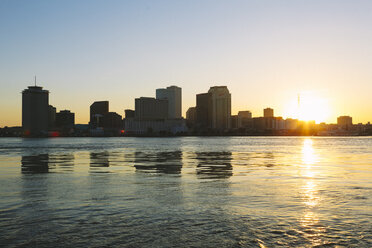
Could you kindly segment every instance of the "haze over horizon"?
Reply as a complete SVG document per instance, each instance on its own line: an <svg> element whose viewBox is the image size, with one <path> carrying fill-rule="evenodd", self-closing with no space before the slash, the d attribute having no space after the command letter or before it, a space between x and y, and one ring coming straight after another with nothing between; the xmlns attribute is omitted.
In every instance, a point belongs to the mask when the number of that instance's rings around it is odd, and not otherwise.
<svg viewBox="0 0 372 248"><path fill-rule="evenodd" d="M76 123L87 123L89 119L89 106L95 101L110 100L110 110L123 115L124 109L134 109L134 98L145 96L155 96L155 89L175 85L182 87L183 109L184 116L188 108L195 105L195 94L207 92L210 86L226 85L232 95L232 115L241 110L251 110L254 116L262 116L262 108L273 107L277 116L292 117L290 104L297 101L298 93L316 109L330 109L324 120L328 123L335 123L338 115L351 115L354 123L372 121L372 70L372 14L372 1L322 0L306 1L252 1L104 1L0 1L0 31L3 35L0 41L1 52L0 67L1 82L0 101L0 127L21 125L21 91L33 83L33 76L37 74L38 84L51 92L49 102L59 110L68 109L76 114Z"/></svg>

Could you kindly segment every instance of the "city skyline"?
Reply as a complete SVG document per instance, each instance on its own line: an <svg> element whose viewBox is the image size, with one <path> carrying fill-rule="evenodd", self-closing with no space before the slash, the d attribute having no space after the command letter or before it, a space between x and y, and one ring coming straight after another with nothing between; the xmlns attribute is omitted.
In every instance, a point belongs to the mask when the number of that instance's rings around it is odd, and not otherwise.
<svg viewBox="0 0 372 248"><path fill-rule="evenodd" d="M260 116L263 108L270 107L274 109L277 116L294 117L299 93L305 109L317 100L314 109L328 109L322 118L328 123L335 123L339 115L351 115L355 123L366 123L372 119L371 107L372 77L371 73L372 33L370 28L372 3L368 1L314 1L307 3L264 1L233 1L173 2L169 1L132 3L112 1L108 4L96 1L84 2L65 1L63 3L39 1L17 3L9 1L0 3L0 31L5 35L0 42L3 54L0 60L0 69L2 89L0 93L0 127L21 125L21 90L32 84L34 74L38 75L38 83L51 92L51 104L59 109L71 109L76 115L76 123L87 123L89 119L88 106L96 100L109 100L112 111L123 115L125 109L134 109L133 99L142 96L155 96L153 90L170 85L177 85L183 89L182 113L184 117L188 108L196 105L195 95L208 90L211 85L226 85L231 93L232 116L243 110L250 110L254 116Z"/></svg>

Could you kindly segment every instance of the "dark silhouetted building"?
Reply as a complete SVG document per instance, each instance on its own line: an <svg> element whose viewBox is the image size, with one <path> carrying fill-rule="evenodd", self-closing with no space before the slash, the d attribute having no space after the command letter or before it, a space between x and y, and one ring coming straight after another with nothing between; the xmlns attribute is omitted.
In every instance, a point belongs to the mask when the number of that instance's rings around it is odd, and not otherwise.
<svg viewBox="0 0 372 248"><path fill-rule="evenodd" d="M187 110L186 115L187 124L190 126L194 126L196 121L196 107L191 107Z"/></svg>
<svg viewBox="0 0 372 248"><path fill-rule="evenodd" d="M56 114L56 127L59 128L65 129L69 128L73 128L75 124L75 114L71 112L68 110L63 110L57 113Z"/></svg>
<svg viewBox="0 0 372 248"><path fill-rule="evenodd" d="M164 99L168 100L168 119L178 119L182 118L182 89L179 87L175 86L171 86L164 89L165 88L156 89L156 99Z"/></svg>
<svg viewBox="0 0 372 248"><path fill-rule="evenodd" d="M162 99L157 99L149 97L141 97L135 99L135 118L139 120L158 120L167 119L168 117L168 100Z"/></svg>
<svg viewBox="0 0 372 248"><path fill-rule="evenodd" d="M105 128L117 128L119 129L123 127L122 116L118 114L115 112L109 112L104 115L103 122Z"/></svg>
<svg viewBox="0 0 372 248"><path fill-rule="evenodd" d="M107 101L95 101L90 107L90 125L96 127L103 127L103 116L109 112L109 102Z"/></svg>
<svg viewBox="0 0 372 248"><path fill-rule="evenodd" d="M250 111L240 111L238 112L237 123L237 127L240 128L242 127L247 128L251 128L253 127L252 114Z"/></svg>
<svg viewBox="0 0 372 248"><path fill-rule="evenodd" d="M264 111L264 117L274 117L274 110L271 108L265 108Z"/></svg>
<svg viewBox="0 0 372 248"><path fill-rule="evenodd" d="M208 93L197 94L196 99L196 124L198 128L203 129L213 129L222 130L229 129L231 125L231 95L228 90L226 86L214 86L209 89Z"/></svg>
<svg viewBox="0 0 372 248"><path fill-rule="evenodd" d="M200 94L196 94L196 126L201 129L207 129L212 128L211 120L212 110L212 101L211 94L209 93L204 93Z"/></svg>
<svg viewBox="0 0 372 248"><path fill-rule="evenodd" d="M339 116L337 119L337 125L341 128L347 130L349 130L353 125L352 121L352 117L348 116Z"/></svg>
<svg viewBox="0 0 372 248"><path fill-rule="evenodd" d="M135 116L135 111L133 110L127 109L123 112L125 112L125 118L134 118Z"/></svg>
<svg viewBox="0 0 372 248"><path fill-rule="evenodd" d="M22 125L25 135L30 135L34 136L41 135L46 135L48 131L49 117L49 91L45 90L38 86L29 86L28 89L22 90Z"/></svg>
<svg viewBox="0 0 372 248"><path fill-rule="evenodd" d="M211 116L211 120L212 128L221 130L228 129L230 128L231 104L231 95L229 92L228 88L225 86L214 86L209 89L208 93L212 94L211 95L212 112Z"/></svg>
<svg viewBox="0 0 372 248"><path fill-rule="evenodd" d="M54 106L50 105L49 104L48 115L49 122L48 125L49 129L53 129L55 127L56 117L56 108Z"/></svg>

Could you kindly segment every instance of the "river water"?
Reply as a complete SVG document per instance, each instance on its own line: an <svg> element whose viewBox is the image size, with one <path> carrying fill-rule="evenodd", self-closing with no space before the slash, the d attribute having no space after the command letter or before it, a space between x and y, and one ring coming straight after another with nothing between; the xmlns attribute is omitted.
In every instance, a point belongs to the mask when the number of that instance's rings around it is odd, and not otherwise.
<svg viewBox="0 0 372 248"><path fill-rule="evenodd" d="M177 138L70 138L36 139L0 138L0 246L5 247L372 247L372 137L181 137Z"/></svg>

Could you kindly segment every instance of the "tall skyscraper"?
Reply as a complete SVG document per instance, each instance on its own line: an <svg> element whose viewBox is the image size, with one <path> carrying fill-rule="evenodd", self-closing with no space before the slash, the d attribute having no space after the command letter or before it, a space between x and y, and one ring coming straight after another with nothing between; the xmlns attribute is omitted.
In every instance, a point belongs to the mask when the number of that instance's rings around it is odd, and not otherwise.
<svg viewBox="0 0 372 248"><path fill-rule="evenodd" d="M168 100L168 118L171 119L178 119L182 118L182 90L180 87L174 86L169 86L171 87L157 89L156 92L156 99L164 99Z"/></svg>
<svg viewBox="0 0 372 248"><path fill-rule="evenodd" d="M196 118L196 107L191 107L187 110L186 114L186 118L188 125L193 126L195 124Z"/></svg>
<svg viewBox="0 0 372 248"><path fill-rule="evenodd" d="M209 93L204 93L200 94L196 94L196 126L201 129L205 129L212 128L211 120L212 118L212 101L211 94Z"/></svg>
<svg viewBox="0 0 372 248"><path fill-rule="evenodd" d="M48 129L49 117L49 91L41 89L42 87L34 85L36 86L30 86L26 89L22 91L22 125L25 135L43 135L47 134Z"/></svg>
<svg viewBox="0 0 372 248"><path fill-rule="evenodd" d="M217 129L229 129L231 126L231 122L230 124L231 118L230 119L231 113L231 95L228 90L227 86L214 86L209 89L208 93L212 94L211 95L212 111L211 120L212 128Z"/></svg>
<svg viewBox="0 0 372 248"><path fill-rule="evenodd" d="M264 111L264 117L274 117L274 110L271 108L265 108Z"/></svg>
<svg viewBox="0 0 372 248"><path fill-rule="evenodd" d="M90 107L90 125L98 127L103 127L103 118L109 111L109 102L107 101L95 101Z"/></svg>
<svg viewBox="0 0 372 248"><path fill-rule="evenodd" d="M337 125L342 128L345 129L350 129L353 125L352 121L352 117L348 116L339 116L337 119Z"/></svg>

